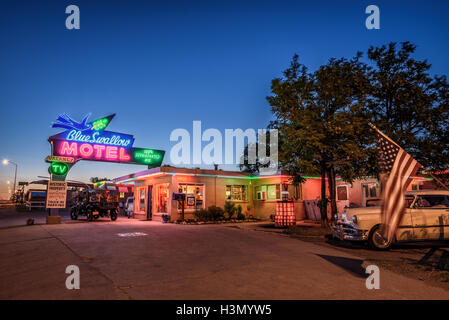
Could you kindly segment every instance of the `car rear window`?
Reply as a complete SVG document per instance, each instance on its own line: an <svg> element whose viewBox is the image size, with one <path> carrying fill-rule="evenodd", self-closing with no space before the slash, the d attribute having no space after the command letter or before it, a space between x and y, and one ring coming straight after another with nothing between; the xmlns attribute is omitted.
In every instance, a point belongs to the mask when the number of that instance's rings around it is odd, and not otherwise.
<svg viewBox="0 0 449 320"><path fill-rule="evenodd" d="M416 207L419 208L449 208L449 203L447 197L443 195L420 195L422 196L418 196L416 203Z"/></svg>

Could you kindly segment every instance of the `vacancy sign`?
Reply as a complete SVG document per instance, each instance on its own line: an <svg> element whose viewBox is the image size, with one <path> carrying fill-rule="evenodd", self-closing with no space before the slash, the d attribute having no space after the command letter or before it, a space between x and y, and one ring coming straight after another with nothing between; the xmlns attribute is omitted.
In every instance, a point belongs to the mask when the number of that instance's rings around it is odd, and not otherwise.
<svg viewBox="0 0 449 320"><path fill-rule="evenodd" d="M49 181L48 184L47 195L46 208L65 208L66 206L67 188L67 183L62 181Z"/></svg>

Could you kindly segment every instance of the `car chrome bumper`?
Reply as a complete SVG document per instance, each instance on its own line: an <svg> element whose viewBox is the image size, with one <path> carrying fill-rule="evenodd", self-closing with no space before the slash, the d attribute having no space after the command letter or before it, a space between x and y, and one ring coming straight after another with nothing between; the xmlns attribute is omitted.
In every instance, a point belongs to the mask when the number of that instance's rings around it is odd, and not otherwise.
<svg viewBox="0 0 449 320"><path fill-rule="evenodd" d="M361 241L366 241L368 238L368 231L359 229L350 224L346 223L344 223L338 222L340 223L333 224L332 227L333 236L338 238L342 240Z"/></svg>

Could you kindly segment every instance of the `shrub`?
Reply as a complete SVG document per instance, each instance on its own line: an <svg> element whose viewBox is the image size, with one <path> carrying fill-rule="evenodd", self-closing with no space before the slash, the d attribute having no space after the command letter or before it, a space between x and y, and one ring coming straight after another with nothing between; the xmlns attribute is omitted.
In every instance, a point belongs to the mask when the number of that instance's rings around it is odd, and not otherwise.
<svg viewBox="0 0 449 320"><path fill-rule="evenodd" d="M240 220L244 220L245 219L245 215L244 214L240 212L240 213L237 214L237 219Z"/></svg>
<svg viewBox="0 0 449 320"><path fill-rule="evenodd" d="M229 220L230 220L235 213L237 209L234 203L227 201L226 200L224 207L224 211L227 215Z"/></svg>
<svg viewBox="0 0 449 320"><path fill-rule="evenodd" d="M194 212L194 216L199 220L201 221L205 221L209 220L209 214L208 210L204 209L199 209Z"/></svg>
<svg viewBox="0 0 449 320"><path fill-rule="evenodd" d="M240 220L244 220L245 218L245 216L242 211L243 211L243 209L241 205L238 205L237 208L237 219Z"/></svg>
<svg viewBox="0 0 449 320"><path fill-rule="evenodd" d="M222 220L224 217L224 211L222 208L215 206L210 206L207 211L208 211L208 216L210 220Z"/></svg>

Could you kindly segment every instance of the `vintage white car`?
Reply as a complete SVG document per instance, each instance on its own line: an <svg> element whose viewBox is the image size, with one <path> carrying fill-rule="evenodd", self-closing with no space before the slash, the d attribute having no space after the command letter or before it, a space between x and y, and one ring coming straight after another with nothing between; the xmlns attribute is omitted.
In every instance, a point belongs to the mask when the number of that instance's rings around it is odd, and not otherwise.
<svg viewBox="0 0 449 320"><path fill-rule="evenodd" d="M332 226L334 236L343 240L362 241L368 241L370 247L380 250L384 250L389 248L393 242L410 241L449 240L449 191L433 190L423 190L419 191L408 191L404 194L407 203L406 208L393 241L385 241L380 232L381 218L381 207L345 208L341 215L336 216L336 222Z"/></svg>

